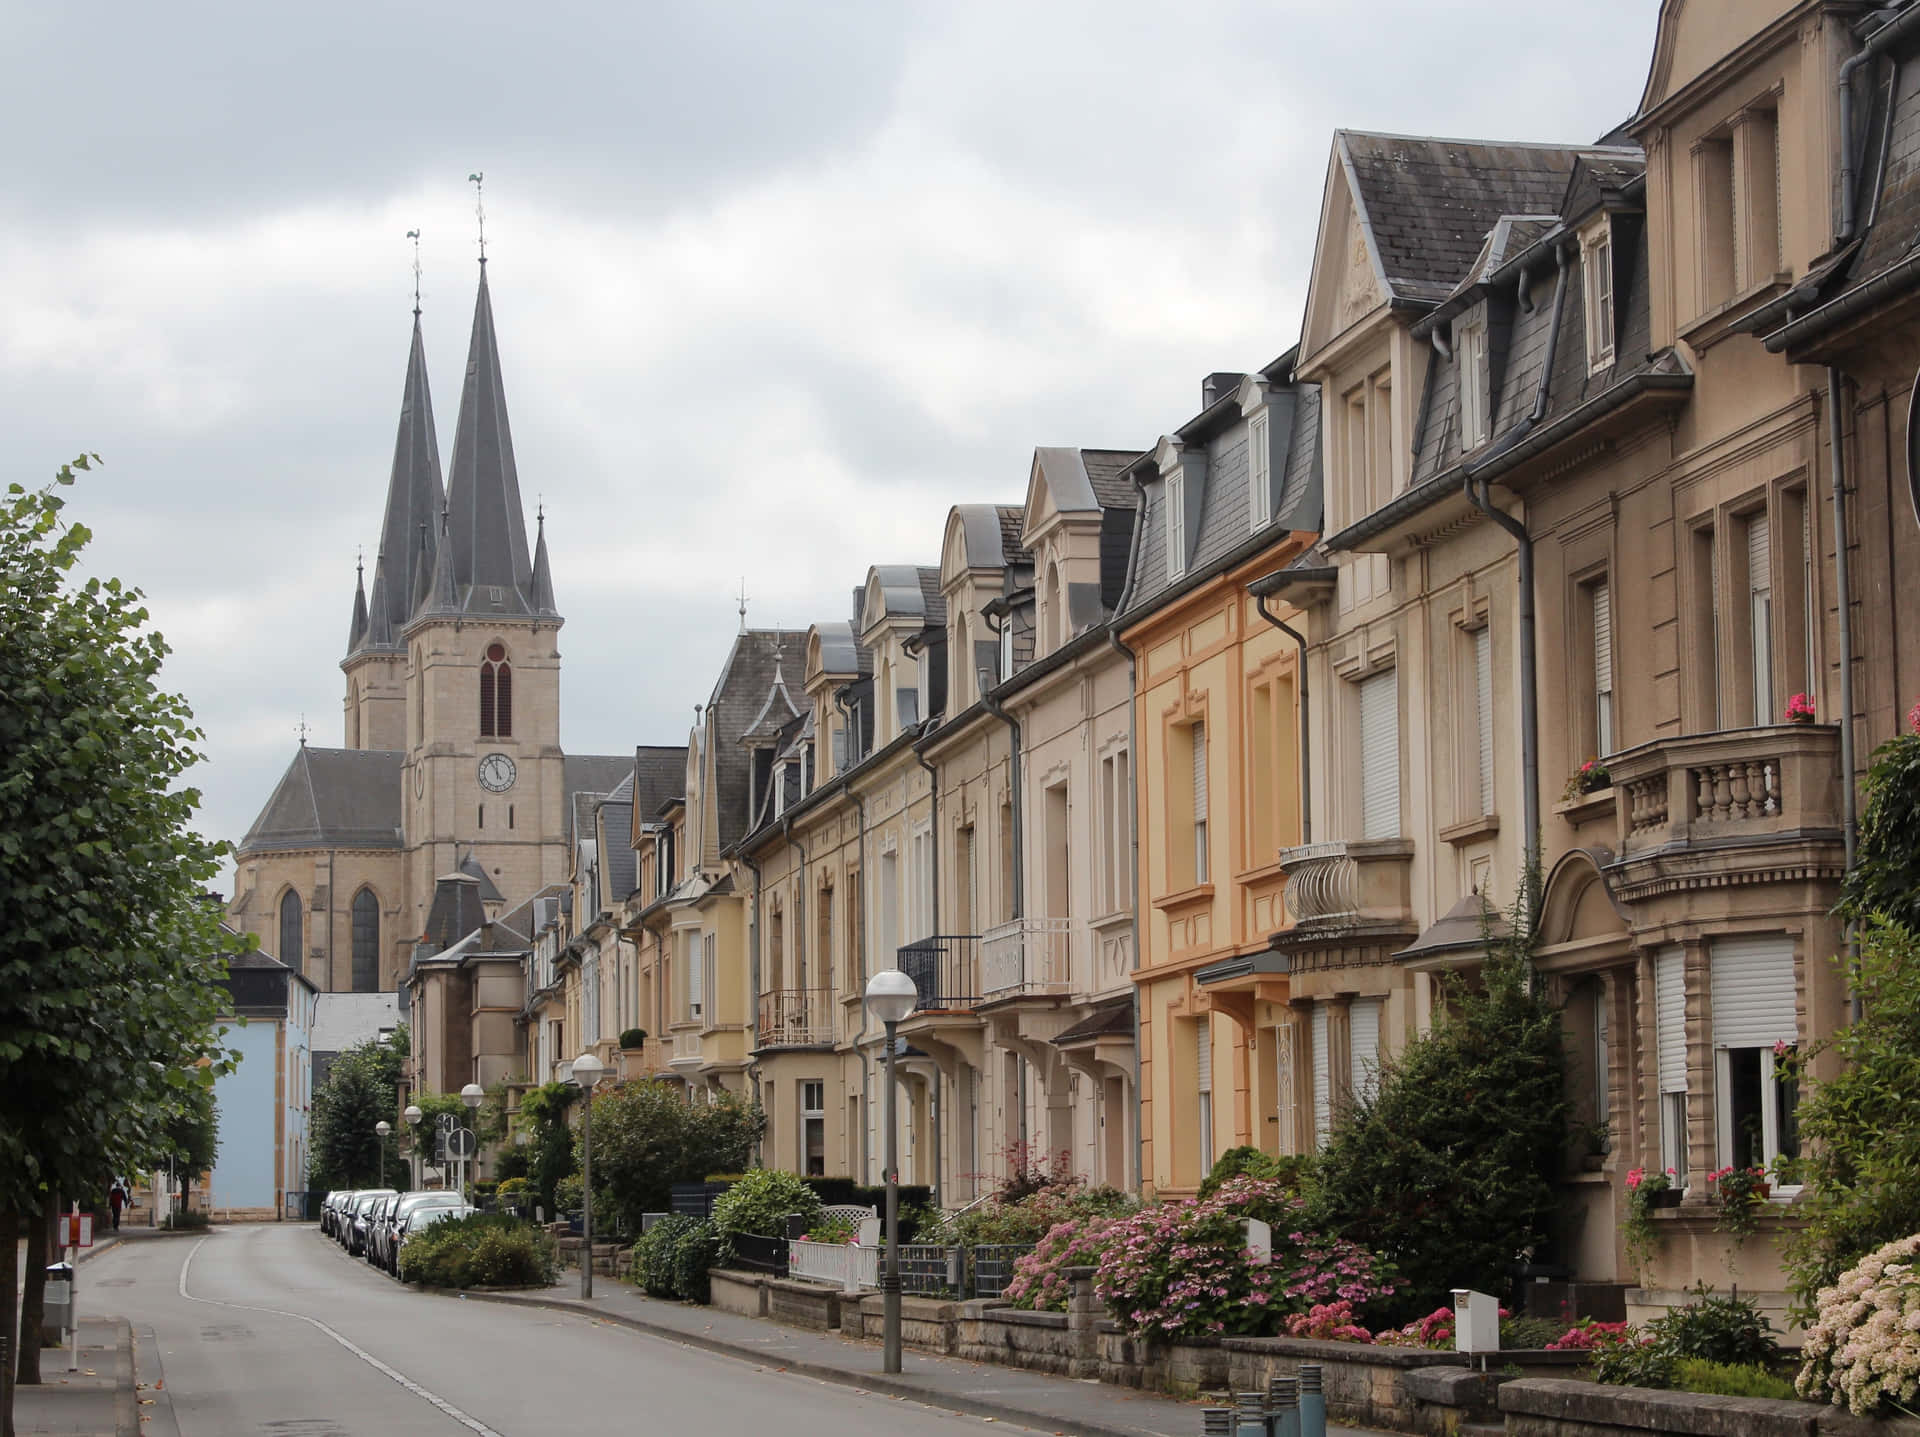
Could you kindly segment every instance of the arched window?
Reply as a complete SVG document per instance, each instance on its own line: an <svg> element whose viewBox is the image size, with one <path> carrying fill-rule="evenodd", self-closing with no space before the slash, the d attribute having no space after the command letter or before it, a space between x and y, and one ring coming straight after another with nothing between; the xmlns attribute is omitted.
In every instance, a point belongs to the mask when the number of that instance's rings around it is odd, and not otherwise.
<svg viewBox="0 0 1920 1437"><path fill-rule="evenodd" d="M503 645L497 642L489 645L480 671L480 736L485 737L510 737L512 733L511 671Z"/></svg>
<svg viewBox="0 0 1920 1437"><path fill-rule="evenodd" d="M290 889L283 895L279 910L279 959L296 971L302 971L305 944L303 934L303 905L297 893Z"/></svg>
<svg viewBox="0 0 1920 1437"><path fill-rule="evenodd" d="M351 905L352 991L362 993L380 991L380 904L371 888L363 888L356 895Z"/></svg>

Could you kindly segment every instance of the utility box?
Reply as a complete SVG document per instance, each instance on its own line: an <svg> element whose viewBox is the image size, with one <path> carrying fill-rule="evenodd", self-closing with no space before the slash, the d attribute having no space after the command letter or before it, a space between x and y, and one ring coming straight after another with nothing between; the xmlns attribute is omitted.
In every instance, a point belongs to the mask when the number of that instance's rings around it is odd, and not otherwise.
<svg viewBox="0 0 1920 1437"><path fill-rule="evenodd" d="M73 1327L73 1263L59 1262L45 1268L45 1285L43 1303L43 1326L65 1332Z"/></svg>
<svg viewBox="0 0 1920 1437"><path fill-rule="evenodd" d="M1266 1266L1272 1263L1272 1237L1270 1224L1258 1219L1247 1218L1240 1221L1243 1231L1243 1244L1248 1254L1247 1261L1253 1266Z"/></svg>
<svg viewBox="0 0 1920 1437"><path fill-rule="evenodd" d="M1453 1289L1452 1293L1455 1311L1455 1348L1461 1353L1489 1353L1500 1349L1498 1300L1490 1295L1468 1289Z"/></svg>

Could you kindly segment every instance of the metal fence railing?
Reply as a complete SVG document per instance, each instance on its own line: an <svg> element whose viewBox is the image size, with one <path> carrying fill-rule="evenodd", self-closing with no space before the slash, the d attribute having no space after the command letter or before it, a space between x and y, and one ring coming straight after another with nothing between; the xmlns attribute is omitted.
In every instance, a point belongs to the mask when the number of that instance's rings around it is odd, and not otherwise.
<svg viewBox="0 0 1920 1437"><path fill-rule="evenodd" d="M295 1190L283 1192L283 1211L285 1219L291 1221L310 1221L318 1219L320 1208L326 1196L324 1190Z"/></svg>
<svg viewBox="0 0 1920 1437"><path fill-rule="evenodd" d="M1015 1274L1014 1265L1017 1259L1034 1250L1035 1244L982 1244L971 1247L971 1293L975 1298L1000 1297Z"/></svg>
<svg viewBox="0 0 1920 1437"><path fill-rule="evenodd" d="M977 976L979 941L978 935L935 935L900 947L897 951L897 966L914 981L918 994L917 1011L971 1011L980 1002Z"/></svg>
<svg viewBox="0 0 1920 1437"><path fill-rule="evenodd" d="M963 1250L935 1244L902 1244L900 1248L901 1291L910 1295L937 1297L957 1294L962 1288L965 1267Z"/></svg>

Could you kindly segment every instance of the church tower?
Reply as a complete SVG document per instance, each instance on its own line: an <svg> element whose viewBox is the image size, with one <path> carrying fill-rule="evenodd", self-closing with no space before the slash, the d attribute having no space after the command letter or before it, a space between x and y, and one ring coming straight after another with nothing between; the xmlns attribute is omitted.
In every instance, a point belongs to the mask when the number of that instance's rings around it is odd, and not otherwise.
<svg viewBox="0 0 1920 1437"><path fill-rule="evenodd" d="M389 580L409 579L416 587L407 620L396 628L404 669L403 795L406 913L414 931L423 931L437 877L476 864L511 906L567 873L565 761L559 739L559 627L542 520L530 557L484 257L445 499L409 574L394 566Z"/></svg>
<svg viewBox="0 0 1920 1437"><path fill-rule="evenodd" d="M401 410L370 599L364 589L364 575L357 580L347 653L341 665L346 677L344 701L344 747L353 750L404 750L407 746L406 650L401 637L432 567L444 495L438 446L425 360L419 308L416 304Z"/></svg>

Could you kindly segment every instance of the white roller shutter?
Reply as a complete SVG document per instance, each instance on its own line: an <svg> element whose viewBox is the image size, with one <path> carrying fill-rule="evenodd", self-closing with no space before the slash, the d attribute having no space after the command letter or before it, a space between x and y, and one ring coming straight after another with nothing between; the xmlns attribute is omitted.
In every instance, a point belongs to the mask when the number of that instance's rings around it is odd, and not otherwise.
<svg viewBox="0 0 1920 1437"><path fill-rule="evenodd" d="M1595 669L1596 723L1596 742L1598 755L1604 756L1613 751L1613 668L1610 585L1606 582L1597 582L1591 588Z"/></svg>
<svg viewBox="0 0 1920 1437"><path fill-rule="evenodd" d="M1484 624L1472 633L1474 674L1478 729L1479 797L1479 813L1485 815L1494 813L1493 778L1493 720L1490 627Z"/></svg>
<svg viewBox="0 0 1920 1437"><path fill-rule="evenodd" d="M1196 1024L1196 1078L1197 1092L1212 1093L1212 1047L1210 1023L1204 1019Z"/></svg>
<svg viewBox="0 0 1920 1437"><path fill-rule="evenodd" d="M1770 590L1770 531L1769 518L1765 511L1759 511L1750 516L1747 522L1749 588L1752 593Z"/></svg>
<svg viewBox="0 0 1920 1437"><path fill-rule="evenodd" d="M1397 695L1397 670L1386 670L1361 681L1359 688L1362 806L1362 837L1369 839L1398 837L1400 833L1400 791Z"/></svg>
<svg viewBox="0 0 1920 1437"><path fill-rule="evenodd" d="M1784 935L1715 940L1711 946L1712 1039L1717 1048L1771 1047L1777 1040L1792 1044L1797 1041L1795 1002L1796 992L1792 938Z"/></svg>
<svg viewBox="0 0 1920 1437"><path fill-rule="evenodd" d="M1314 1126L1316 1143L1324 1145L1330 1129L1331 1099L1328 1005L1317 1001L1312 1008L1311 1035L1312 1042Z"/></svg>
<svg viewBox="0 0 1920 1437"><path fill-rule="evenodd" d="M1656 1042L1659 1089L1663 1093L1687 1092L1686 1042L1684 1025L1685 1003L1684 955L1681 948L1675 946L1660 950L1655 957L1655 992Z"/></svg>
<svg viewBox="0 0 1920 1437"><path fill-rule="evenodd" d="M1350 1078L1352 1090L1356 1096L1372 1096L1377 1081L1379 1034L1382 1000L1377 998L1353 999L1349 1007L1350 1039Z"/></svg>
<svg viewBox="0 0 1920 1437"><path fill-rule="evenodd" d="M1193 806L1193 818L1196 823L1205 823L1208 818L1208 777L1207 730L1204 722L1196 722L1191 727Z"/></svg>

